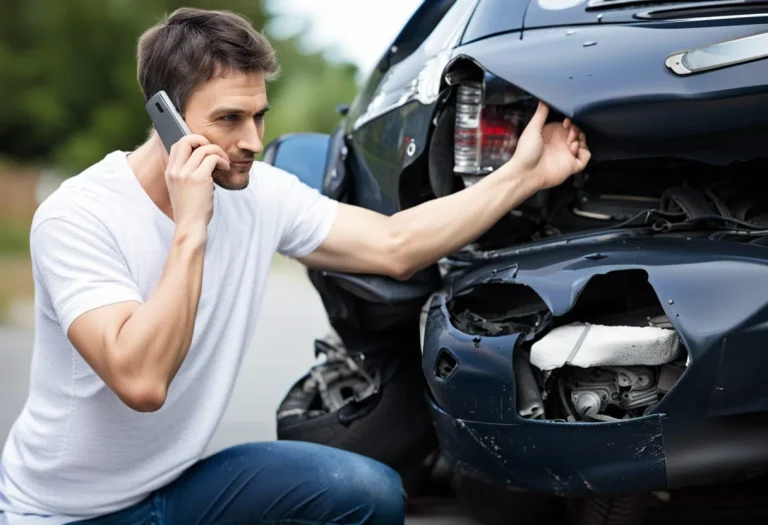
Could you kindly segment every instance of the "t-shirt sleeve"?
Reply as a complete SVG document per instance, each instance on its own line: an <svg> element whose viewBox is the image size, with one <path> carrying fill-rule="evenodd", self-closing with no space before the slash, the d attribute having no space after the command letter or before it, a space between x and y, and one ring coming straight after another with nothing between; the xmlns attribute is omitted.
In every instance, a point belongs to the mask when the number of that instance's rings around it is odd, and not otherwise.
<svg viewBox="0 0 768 525"><path fill-rule="evenodd" d="M126 301L144 301L125 261L110 233L104 225L95 221L82 222L52 217L33 227L30 237L30 246L33 268L49 295L57 319L65 334L73 321L86 312L103 306Z"/></svg>
<svg viewBox="0 0 768 525"><path fill-rule="evenodd" d="M329 233L336 215L338 202L325 196L315 189L303 183L294 175L282 172L279 187L280 194L275 197L279 203L278 220L278 252L289 257L297 258L309 255L320 246Z"/></svg>

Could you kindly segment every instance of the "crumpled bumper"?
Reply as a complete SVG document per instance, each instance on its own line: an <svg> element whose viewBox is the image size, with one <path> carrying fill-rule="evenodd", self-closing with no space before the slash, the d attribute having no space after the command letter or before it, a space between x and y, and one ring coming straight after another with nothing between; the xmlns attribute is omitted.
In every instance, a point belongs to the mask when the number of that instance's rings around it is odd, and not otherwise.
<svg viewBox="0 0 768 525"><path fill-rule="evenodd" d="M427 320L427 337L424 350L424 371L429 379L431 392L428 398L441 448L458 471L505 485L559 495L626 493L641 490L660 490L666 486L664 447L659 413L617 423L572 423L522 419L516 415L515 377L512 362L513 336L476 338L460 332L450 324L443 297L438 296ZM446 380L435 378L434 363L440 348L450 349L458 361L454 374ZM467 417L454 417L443 409L441 405L453 408Z"/></svg>
<svg viewBox="0 0 768 525"><path fill-rule="evenodd" d="M493 482L524 489L568 496L627 493L720 482L768 463L768 449L761 445L768 436L768 385L761 374L768 366L768 353L764 352L764 341L768 339L768 249L761 246L679 238L608 238L604 241L563 243L544 249L516 250L474 266L429 299L422 314L422 368L427 380L429 400L440 443L455 468ZM489 337L465 333L452 324L448 301L487 283L526 285L538 294L555 318L571 311L583 289L593 277L614 272L643 270L670 321L688 351L688 366L678 381L657 405L643 417L609 422L576 422L522 418L518 414L513 351L523 332Z"/></svg>

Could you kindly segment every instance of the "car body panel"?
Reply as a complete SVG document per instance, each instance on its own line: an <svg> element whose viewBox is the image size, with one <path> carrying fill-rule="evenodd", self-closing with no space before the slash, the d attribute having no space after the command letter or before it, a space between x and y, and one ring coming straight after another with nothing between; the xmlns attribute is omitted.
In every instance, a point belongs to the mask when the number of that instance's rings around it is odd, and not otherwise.
<svg viewBox="0 0 768 525"><path fill-rule="evenodd" d="M422 155L427 145L426 139L434 110L434 105L426 106L417 101L412 101L379 117L353 132L348 146L351 154L351 162L355 162L357 175L353 187L352 202L363 207L391 216L401 208L399 191L404 177L403 172L413 161Z"/></svg>
<svg viewBox="0 0 768 525"><path fill-rule="evenodd" d="M725 165L747 158L765 156L768 152L764 146L768 139L768 60L759 60L683 77L674 74L664 66L668 55L692 48L766 31L766 24L742 21L730 25L709 26L697 24L660 23L624 25L595 25L572 29L560 28L527 30L522 40L515 34L502 35L457 48L454 55L470 57L491 73L536 96L564 115L570 117L587 133L594 160L652 157L674 157ZM643 42L643 53L628 53L627 41Z"/></svg>
<svg viewBox="0 0 768 525"><path fill-rule="evenodd" d="M768 6L759 0L679 1L624 2L613 0L599 1L583 0L481 0L462 40L463 44L505 33L516 32L543 28L614 24L629 24L647 21L653 19L660 20L674 18L691 20L697 19L704 20L719 16L748 16L768 11ZM705 5L710 8L705 11L700 9Z"/></svg>
<svg viewBox="0 0 768 525"><path fill-rule="evenodd" d="M665 469L663 441L659 415L619 424L620 427L577 425L562 426L554 423L524 424L491 424L473 421L457 420L431 402L432 413L441 447L449 461L458 472L497 484L557 495L579 496L629 493L641 487L645 490L659 490L665 488Z"/></svg>
<svg viewBox="0 0 768 525"><path fill-rule="evenodd" d="M517 0L513 1L503 0L481 0L477 6L466 28L461 41L463 44L501 33L506 33L521 30L529 4L529 0Z"/></svg>
<svg viewBox="0 0 768 525"><path fill-rule="evenodd" d="M768 339L768 252L763 246L668 238L629 238L593 243L566 243L517 255L508 255L471 268L453 279L445 289L432 297L424 331L423 368L442 434L462 462L481 466L501 484L511 475L494 458L500 454L509 465L526 471L524 487L553 490L553 473L562 480L568 480L567 491L578 493L588 488L578 476L580 471L596 492L630 490L639 491L724 480L746 469L768 467L768 449L757 446L768 437L768 388L757 370L768 368L768 355L762 342ZM572 310L581 292L594 276L624 270L644 270L666 313L689 353L689 366L669 393L645 417L616 423L546 422L523 419L516 414L516 387L511 355L519 334L491 337L463 333L451 324L446 305L451 298L488 283L525 285L535 290L556 318ZM451 352L458 363L446 380L434 372L442 348ZM492 437L500 449L481 447ZM528 448L534 444L544 450L537 456ZM723 447L723 457L712 452L717 446ZM664 472L664 484L659 477L659 468Z"/></svg>
<svg viewBox="0 0 768 525"><path fill-rule="evenodd" d="M624 23L629 23L637 21L633 16L637 13L649 10L648 5L641 5L619 9L607 9L591 10L587 7L592 3L588 0L531 0L525 19L525 29L531 29L549 27L564 27L578 25Z"/></svg>
<svg viewBox="0 0 768 525"><path fill-rule="evenodd" d="M504 33L521 32L515 37L520 38L524 37L523 32L532 29L548 27L561 27L605 23L620 23L637 22L632 15L640 9L614 11L610 10L592 12L587 10L588 0L482 0L476 10L462 40L462 45Z"/></svg>

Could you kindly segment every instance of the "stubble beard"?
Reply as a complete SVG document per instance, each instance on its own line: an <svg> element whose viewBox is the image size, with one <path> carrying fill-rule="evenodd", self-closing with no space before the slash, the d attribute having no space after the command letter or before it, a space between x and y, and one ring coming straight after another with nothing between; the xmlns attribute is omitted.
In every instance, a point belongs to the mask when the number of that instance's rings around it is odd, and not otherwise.
<svg viewBox="0 0 768 525"><path fill-rule="evenodd" d="M224 189L236 191L246 189L249 183L249 171L241 171L235 168L234 169L226 170L215 169L212 174L213 182Z"/></svg>

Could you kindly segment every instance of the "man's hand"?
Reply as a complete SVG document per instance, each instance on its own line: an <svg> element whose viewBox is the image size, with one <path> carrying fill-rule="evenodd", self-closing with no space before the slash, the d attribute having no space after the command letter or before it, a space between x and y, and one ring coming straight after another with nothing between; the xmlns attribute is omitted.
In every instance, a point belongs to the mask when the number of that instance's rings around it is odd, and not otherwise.
<svg viewBox="0 0 768 525"><path fill-rule="evenodd" d="M562 184L568 177L583 170L591 157L584 133L568 119L561 123L545 123L550 109L540 101L537 110L520 137L515 153L509 163L511 168L526 171L536 180L536 188L545 189Z"/></svg>
<svg viewBox="0 0 768 525"><path fill-rule="evenodd" d="M205 230L212 217L213 211L213 184L212 173L215 168L226 170L230 168L229 158L222 148L209 142L203 135L190 134L181 139L171 147L165 176L177 231L185 232Z"/></svg>

